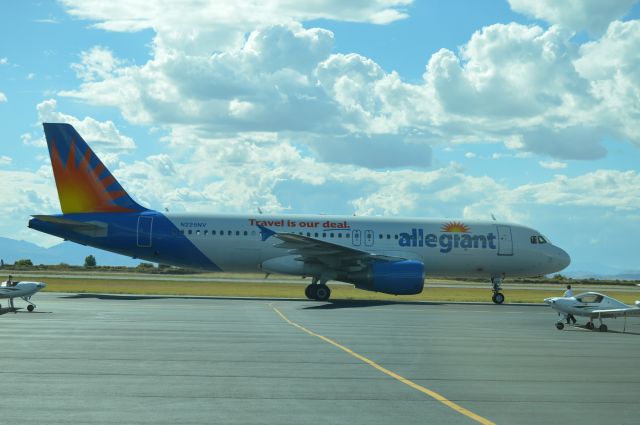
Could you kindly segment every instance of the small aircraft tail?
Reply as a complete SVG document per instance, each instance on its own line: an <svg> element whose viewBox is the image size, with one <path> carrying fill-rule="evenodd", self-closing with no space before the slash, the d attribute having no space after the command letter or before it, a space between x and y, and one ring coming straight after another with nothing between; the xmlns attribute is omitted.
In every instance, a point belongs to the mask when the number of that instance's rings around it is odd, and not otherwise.
<svg viewBox="0 0 640 425"><path fill-rule="evenodd" d="M43 123L44 129L62 211L64 214L77 213L108 212L139 212L147 210L131 198L78 133L73 126L63 123Z"/></svg>

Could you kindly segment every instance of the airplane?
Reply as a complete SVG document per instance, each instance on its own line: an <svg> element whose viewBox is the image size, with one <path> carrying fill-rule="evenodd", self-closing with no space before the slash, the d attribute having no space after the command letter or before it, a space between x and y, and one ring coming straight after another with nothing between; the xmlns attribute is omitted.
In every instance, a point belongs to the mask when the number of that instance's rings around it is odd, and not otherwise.
<svg viewBox="0 0 640 425"><path fill-rule="evenodd" d="M562 321L562 316L566 317L569 314L586 317L590 318L586 324L586 328L590 330L594 330L595 326L592 320L598 318L600 323L598 330L605 333L609 328L602 322L604 318L635 316L640 316L640 301L636 301L635 306L630 306L620 301L608 296L595 292L587 292L571 297L551 297L544 300L552 309L556 310L561 317L561 319L556 323L556 328L560 330L564 329L564 324Z"/></svg>
<svg viewBox="0 0 640 425"><path fill-rule="evenodd" d="M4 298L9 299L9 309L15 312L16 310L14 306L14 298L21 298L28 303L27 309L30 313L35 309L36 305L30 301L31 296L46 287L46 284L41 282L25 281L4 281L0 283L0 298Z"/></svg>
<svg viewBox="0 0 640 425"><path fill-rule="evenodd" d="M332 293L326 282L333 280L350 283L363 290L399 295L419 294L423 291L425 277L457 277L486 279L491 281L493 302L500 305L505 300L500 288L504 277L536 276L557 272L570 265L570 256L535 229L517 224L485 221L319 215L249 214L203 214L159 212L142 206L132 199L73 127L64 123L43 123L62 213L54 215L33 215L28 225L32 229L78 243L152 262L211 271L279 273L313 278L304 291L308 299L327 301Z"/></svg>

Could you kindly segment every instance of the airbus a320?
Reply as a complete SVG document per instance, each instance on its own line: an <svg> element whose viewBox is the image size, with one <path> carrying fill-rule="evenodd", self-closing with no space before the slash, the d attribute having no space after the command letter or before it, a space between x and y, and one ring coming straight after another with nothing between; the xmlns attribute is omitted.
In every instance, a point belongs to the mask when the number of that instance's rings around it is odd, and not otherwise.
<svg viewBox="0 0 640 425"><path fill-rule="evenodd" d="M62 211L55 215L34 215L29 222L30 228L82 244L158 263L213 271L282 273L313 278L304 293L309 299L328 300L331 292L327 283L332 280L350 283L360 289L398 295L417 294L423 291L425 277L464 277L491 281L492 300L499 305L505 300L500 286L504 277L535 276L561 271L570 263L570 256L535 229L517 224L491 221L315 215L209 214L164 213L147 208L134 201L70 124L45 123L44 128Z"/></svg>

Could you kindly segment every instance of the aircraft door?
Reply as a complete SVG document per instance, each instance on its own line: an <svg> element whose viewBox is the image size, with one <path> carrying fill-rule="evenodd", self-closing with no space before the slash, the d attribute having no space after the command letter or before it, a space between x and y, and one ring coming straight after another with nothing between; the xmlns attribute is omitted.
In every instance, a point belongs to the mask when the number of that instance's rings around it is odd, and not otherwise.
<svg viewBox="0 0 640 425"><path fill-rule="evenodd" d="M510 226L499 225L495 227L497 227L498 237L498 255L507 256L513 255L513 246L511 228Z"/></svg>
<svg viewBox="0 0 640 425"><path fill-rule="evenodd" d="M361 244L361 231L359 230L353 230L352 233L352 244L355 246L360 246Z"/></svg>
<svg viewBox="0 0 640 425"><path fill-rule="evenodd" d="M139 216L138 220L137 229L137 243L138 247L151 247L153 217L147 216Z"/></svg>
<svg viewBox="0 0 640 425"><path fill-rule="evenodd" d="M374 232L371 230L366 230L365 233L365 245L368 246L373 246L374 242Z"/></svg>

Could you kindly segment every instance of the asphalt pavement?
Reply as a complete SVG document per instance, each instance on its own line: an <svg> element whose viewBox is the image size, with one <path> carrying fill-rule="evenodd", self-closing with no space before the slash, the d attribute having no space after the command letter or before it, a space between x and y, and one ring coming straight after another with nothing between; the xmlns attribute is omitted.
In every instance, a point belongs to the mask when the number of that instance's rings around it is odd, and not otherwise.
<svg viewBox="0 0 640 425"><path fill-rule="evenodd" d="M610 332L599 333L572 326L560 332L553 327L558 316L545 306L368 301L315 302L296 300L40 293L32 299L38 306L34 313L0 311L1 361L0 409L3 423L104 424L463 424L486 423L511 424L635 424L640 416L640 367L640 319L608 320Z"/></svg>

